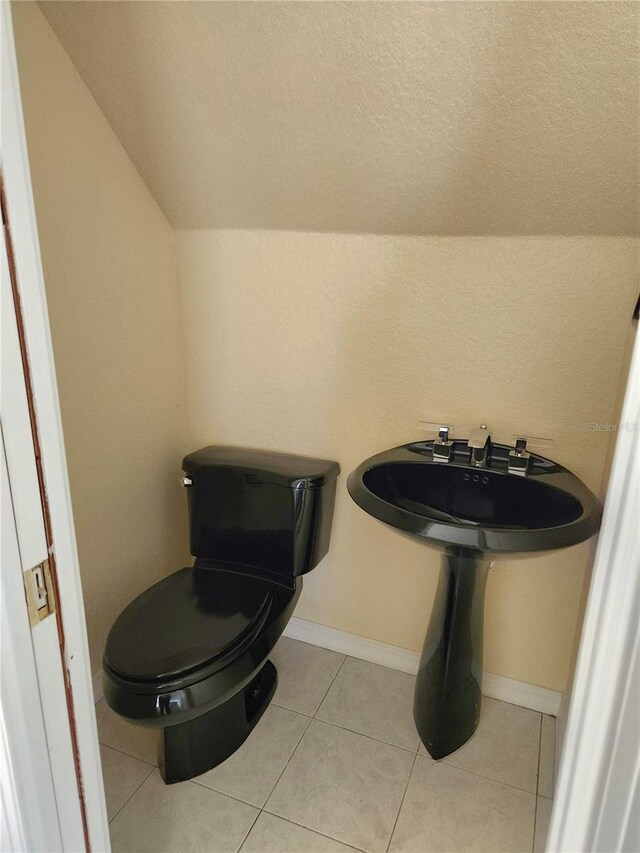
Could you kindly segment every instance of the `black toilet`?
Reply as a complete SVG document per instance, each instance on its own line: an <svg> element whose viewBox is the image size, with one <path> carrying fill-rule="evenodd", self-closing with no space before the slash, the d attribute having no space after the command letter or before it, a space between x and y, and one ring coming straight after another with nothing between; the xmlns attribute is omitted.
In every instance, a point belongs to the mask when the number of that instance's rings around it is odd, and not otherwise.
<svg viewBox="0 0 640 853"><path fill-rule="evenodd" d="M187 780L223 762L243 743L270 702L277 684L277 670L267 658L290 618L302 588L302 575L315 567L328 551L339 465L335 462L271 452L212 446L186 456L182 463L188 495L191 554L196 558L193 567L184 568L153 585L127 606L109 632L103 660L105 698L110 707L132 722L161 729L159 765L165 783Z"/></svg>

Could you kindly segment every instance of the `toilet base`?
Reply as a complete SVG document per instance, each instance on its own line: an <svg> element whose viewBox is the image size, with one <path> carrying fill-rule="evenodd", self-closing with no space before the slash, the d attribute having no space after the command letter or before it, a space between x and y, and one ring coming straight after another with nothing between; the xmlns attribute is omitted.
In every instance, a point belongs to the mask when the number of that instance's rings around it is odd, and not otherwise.
<svg viewBox="0 0 640 853"><path fill-rule="evenodd" d="M277 669L268 659L261 669L251 681L228 701L208 712L187 722L163 728L159 746L159 767L163 780L168 784L185 781L203 773L222 763L242 745L270 703L277 685Z"/></svg>

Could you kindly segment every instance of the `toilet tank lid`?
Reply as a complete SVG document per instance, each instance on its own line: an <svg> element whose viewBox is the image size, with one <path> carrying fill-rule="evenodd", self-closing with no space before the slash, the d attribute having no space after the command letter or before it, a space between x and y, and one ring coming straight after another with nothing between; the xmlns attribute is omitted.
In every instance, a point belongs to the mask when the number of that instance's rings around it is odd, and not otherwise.
<svg viewBox="0 0 640 853"><path fill-rule="evenodd" d="M270 451L216 445L203 448L184 457L182 467L186 474L196 476L202 469L235 468L240 470L250 478L250 482L261 483L270 483L288 487L319 488L336 479L341 470L339 464L334 461Z"/></svg>

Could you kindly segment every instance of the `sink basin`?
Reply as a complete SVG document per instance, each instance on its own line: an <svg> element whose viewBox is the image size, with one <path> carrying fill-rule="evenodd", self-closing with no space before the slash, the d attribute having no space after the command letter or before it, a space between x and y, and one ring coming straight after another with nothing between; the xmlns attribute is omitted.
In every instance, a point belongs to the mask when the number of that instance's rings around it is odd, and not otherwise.
<svg viewBox="0 0 640 853"><path fill-rule="evenodd" d="M455 442L452 461L445 463L433 462L431 441L393 448L366 460L348 478L348 488L352 498L362 509L385 523L436 547L457 546L490 555L491 559L570 546L586 540L598 530L601 509L596 498L578 478L565 468L543 457L532 455L527 476L508 474L508 455L511 447L493 444L491 460L486 468L470 467L467 442Z"/></svg>
<svg viewBox="0 0 640 853"><path fill-rule="evenodd" d="M414 696L414 719L421 738L432 758L442 758L459 748L472 736L478 726L481 702L484 601L488 571L493 561L566 547L583 542L597 532L601 517L600 503L582 481L562 465L531 453L526 476L509 472L509 446L493 444L489 461L481 467L470 464L470 449L467 441L454 441L449 462L434 461L433 442L420 442L396 447L365 460L348 478L348 491L355 502L369 514L402 533L442 551L439 582L423 648Z"/></svg>

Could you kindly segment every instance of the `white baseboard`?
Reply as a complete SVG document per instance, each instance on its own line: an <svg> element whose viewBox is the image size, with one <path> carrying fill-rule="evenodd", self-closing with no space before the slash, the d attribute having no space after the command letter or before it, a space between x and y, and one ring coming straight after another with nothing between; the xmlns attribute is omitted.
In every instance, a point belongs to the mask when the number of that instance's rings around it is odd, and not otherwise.
<svg viewBox="0 0 640 853"><path fill-rule="evenodd" d="M99 671L93 675L92 682L94 699L94 703L97 704L103 697L102 671Z"/></svg>
<svg viewBox="0 0 640 853"><path fill-rule="evenodd" d="M322 625L293 616L284 631L284 636L328 649L374 663L415 675L418 670L420 656L419 653ZM483 677L483 694L489 697L527 708L556 717L562 693L506 677L484 672Z"/></svg>
<svg viewBox="0 0 640 853"><path fill-rule="evenodd" d="M292 617L284 630L284 636L344 654L414 675L417 674L420 654L375 640L363 637L296 617Z"/></svg>
<svg viewBox="0 0 640 853"><path fill-rule="evenodd" d="M491 698L534 710L551 716L556 717L561 704L561 693L547 688L510 678L485 672L483 676L483 694Z"/></svg>
<svg viewBox="0 0 640 853"><path fill-rule="evenodd" d="M420 657L419 653L322 625L293 616L284 631L284 636L414 675L417 673ZM483 695L550 715L556 717L560 704L562 693L513 679L485 672L483 676ZM93 686L94 700L96 704L103 698L102 675L101 671L93 675Z"/></svg>

